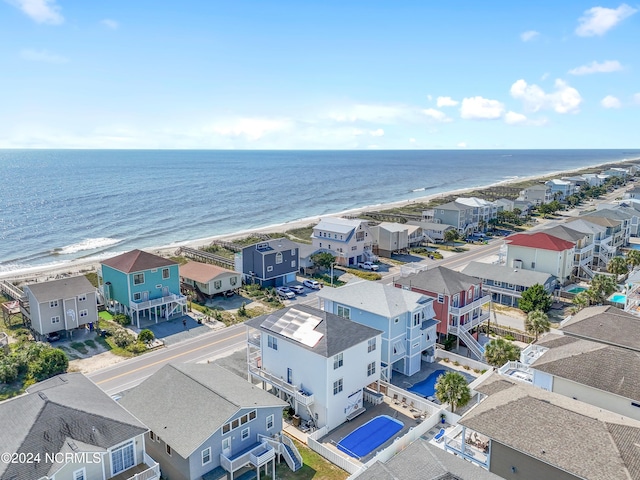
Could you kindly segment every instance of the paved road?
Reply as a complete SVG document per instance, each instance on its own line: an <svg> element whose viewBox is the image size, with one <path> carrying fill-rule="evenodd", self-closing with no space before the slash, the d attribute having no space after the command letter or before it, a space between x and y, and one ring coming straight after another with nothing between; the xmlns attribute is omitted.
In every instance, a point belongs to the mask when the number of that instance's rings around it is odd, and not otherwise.
<svg viewBox="0 0 640 480"><path fill-rule="evenodd" d="M243 347L246 343L245 325L235 325L224 329L202 335L196 338L179 343L133 359L124 361L89 374L88 376L106 392L111 395L115 394L135 386L169 362L186 363L193 363L209 359L229 353Z"/></svg>

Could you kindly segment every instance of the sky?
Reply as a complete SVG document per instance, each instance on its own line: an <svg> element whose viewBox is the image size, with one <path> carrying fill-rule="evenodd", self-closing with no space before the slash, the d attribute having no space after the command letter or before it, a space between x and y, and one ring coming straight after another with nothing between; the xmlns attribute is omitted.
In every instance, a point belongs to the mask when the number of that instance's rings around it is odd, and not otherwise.
<svg viewBox="0 0 640 480"><path fill-rule="evenodd" d="M321 149L417 149L640 148L640 5L615 2L561 0L520 1L330 0L215 0L113 0L100 2L81 0L0 0L0 148Z"/></svg>

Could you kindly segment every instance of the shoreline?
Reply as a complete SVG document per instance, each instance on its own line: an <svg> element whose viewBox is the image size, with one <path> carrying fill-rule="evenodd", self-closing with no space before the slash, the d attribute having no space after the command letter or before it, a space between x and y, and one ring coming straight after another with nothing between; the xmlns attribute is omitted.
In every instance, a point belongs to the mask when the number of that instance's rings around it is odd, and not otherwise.
<svg viewBox="0 0 640 480"><path fill-rule="evenodd" d="M283 233L289 230L306 227L319 221L323 218L347 215L355 215L374 210L386 210L405 206L416 203L426 203L436 198L454 195L461 195L468 192L485 190L497 186L505 186L534 181L557 176L565 176L591 169L633 163L640 163L640 158L632 158L618 161L609 161L567 170L554 171L539 175L535 175L505 179L485 185L469 187L435 193L415 198L362 206L331 213L310 216L285 222L228 233L209 236L191 240L178 241L167 245L144 248L145 251L164 256L170 256L181 247L197 248L208 245L215 240L224 240L229 241L249 236L253 234L278 233ZM12 270L0 271L0 280L24 283L50 280L60 275L68 275L81 274L95 271L101 260L118 255L120 252L111 252L103 254L90 256L67 261L53 262Z"/></svg>

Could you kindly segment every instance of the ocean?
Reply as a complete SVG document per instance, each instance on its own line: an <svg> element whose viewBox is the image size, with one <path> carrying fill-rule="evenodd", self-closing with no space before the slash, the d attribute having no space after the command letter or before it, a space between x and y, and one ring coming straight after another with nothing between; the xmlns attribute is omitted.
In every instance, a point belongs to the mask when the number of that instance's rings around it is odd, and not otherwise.
<svg viewBox="0 0 640 480"><path fill-rule="evenodd" d="M594 150L316 151L72 150L0 150L0 271L19 271L42 264L60 265L78 258L103 258L136 248L156 248L184 243L188 241L305 219L312 223L318 216L361 207L417 198L463 188L484 186L502 181L584 167L602 163L640 158L640 150Z"/></svg>

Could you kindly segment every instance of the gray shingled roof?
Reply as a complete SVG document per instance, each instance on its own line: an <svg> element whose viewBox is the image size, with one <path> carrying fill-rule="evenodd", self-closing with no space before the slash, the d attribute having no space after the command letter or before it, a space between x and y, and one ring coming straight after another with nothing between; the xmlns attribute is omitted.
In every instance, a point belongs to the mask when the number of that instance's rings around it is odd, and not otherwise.
<svg viewBox="0 0 640 480"><path fill-rule="evenodd" d="M399 285L418 289L429 292L450 295L468 290L472 286L481 283L478 279L469 275L449 269L445 267L440 266L433 269L426 270L411 274L405 277L399 278L393 281Z"/></svg>
<svg viewBox="0 0 640 480"><path fill-rule="evenodd" d="M69 451L76 445L81 452L90 447L92 451L103 451L149 430L83 374L73 373L58 376L30 387L25 395L19 396L0 403L0 440L1 450L9 452L55 453ZM0 479L17 479L39 478L54 473L57 467L43 458L39 464L7 464L0 462Z"/></svg>
<svg viewBox="0 0 640 480"><path fill-rule="evenodd" d="M634 400L640 400L640 352L636 352L626 349L589 341L573 339L575 341L551 348L539 357L531 366L537 370L601 390Z"/></svg>
<svg viewBox="0 0 640 480"><path fill-rule="evenodd" d="M486 279L528 287L538 284L544 285L554 276L547 273L521 269L515 269L504 265L490 264L478 262L470 262L462 271L462 273L481 279Z"/></svg>
<svg viewBox="0 0 640 480"><path fill-rule="evenodd" d="M106 265L119 271L125 273L139 272L141 271L169 266L177 265L177 262L146 252L136 249L102 261L101 264Z"/></svg>
<svg viewBox="0 0 640 480"><path fill-rule="evenodd" d="M575 218L571 219L567 219L567 223L571 228L581 232L595 234L606 231L606 227L592 222L587 219Z"/></svg>
<svg viewBox="0 0 640 480"><path fill-rule="evenodd" d="M81 295L88 294L97 290L88 280L84 275L71 277L50 281L30 284L26 286L33 294L39 303L74 297Z"/></svg>
<svg viewBox="0 0 640 480"><path fill-rule="evenodd" d="M564 334L584 339L629 349L640 352L640 318L612 306L595 306L583 309L561 324L561 328Z"/></svg>
<svg viewBox="0 0 640 480"><path fill-rule="evenodd" d="M156 434L183 458L187 458L205 441L242 408L284 407L288 404L220 366L215 364L167 364L136 387L130 390L120 399L120 403L143 422Z"/></svg>
<svg viewBox="0 0 640 480"><path fill-rule="evenodd" d="M498 480L503 478L431 444L422 438L419 438L385 463L376 462L362 474L356 477L360 480Z"/></svg>
<svg viewBox="0 0 640 480"><path fill-rule="evenodd" d="M579 477L592 480L629 479L636 480L640 478L640 422L607 411L539 388L519 383L512 383L511 388L503 388L493 393L465 414L459 423L500 443ZM502 385L510 382L494 374L486 383L497 381Z"/></svg>
<svg viewBox="0 0 640 480"><path fill-rule="evenodd" d="M344 305L350 306L388 318L394 317L404 313L413 311L421 306L433 301L433 298L414 292L375 282L362 280L334 289L322 289L316 294L320 298L331 300Z"/></svg>
<svg viewBox="0 0 640 480"><path fill-rule="evenodd" d="M583 239L586 235L584 232L570 228L569 226L563 225L557 225L550 228L546 228L539 231L570 242L576 242Z"/></svg>
<svg viewBox="0 0 640 480"><path fill-rule="evenodd" d="M264 315L247 320L245 324L251 327L259 329L289 342L295 341L272 331L261 326L264 321L270 316L281 317L290 310L296 309L321 318L322 320L314 330L323 334L319 342L312 348L296 341L297 345L327 358L331 357L349 348L376 336L382 333L381 331L315 308L304 305L297 305L284 308L270 314Z"/></svg>
<svg viewBox="0 0 640 480"><path fill-rule="evenodd" d="M623 211L619 209L606 208L586 213L580 216L583 217L602 217L614 220L624 221L630 219L633 215L627 212Z"/></svg>

